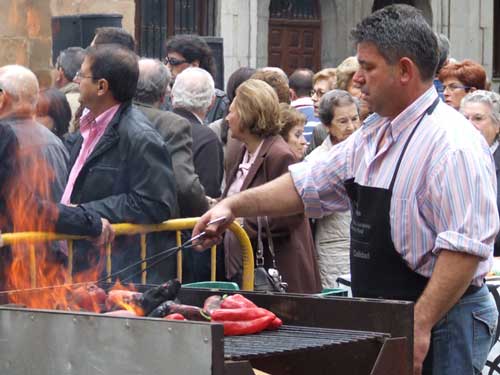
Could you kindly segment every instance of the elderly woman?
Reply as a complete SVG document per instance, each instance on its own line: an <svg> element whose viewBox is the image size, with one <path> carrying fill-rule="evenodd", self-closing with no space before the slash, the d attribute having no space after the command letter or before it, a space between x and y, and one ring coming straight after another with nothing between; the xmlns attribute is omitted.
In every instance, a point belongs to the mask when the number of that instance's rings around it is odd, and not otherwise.
<svg viewBox="0 0 500 375"><path fill-rule="evenodd" d="M464 60L461 62L455 62L446 64L439 72L439 79L443 85L443 93L446 103L457 110L460 108L461 101L467 94L476 90L485 90L487 83L487 81L485 69L479 64L470 60Z"/></svg>
<svg viewBox="0 0 500 375"><path fill-rule="evenodd" d="M350 246L350 212L337 212L316 221L315 236L315 243L322 284L323 288L335 288L337 278L341 275L350 272L349 252ZM324 95L320 103L319 110L320 119L328 129L329 135L320 146L307 156L306 161L324 159L333 146L343 141L357 129L360 125L359 110L355 98L343 90L332 90Z"/></svg>
<svg viewBox="0 0 500 375"><path fill-rule="evenodd" d="M238 157L238 161L226 177L226 187L223 198L249 188L261 185L286 173L290 164L295 163L296 159L289 146L278 133L280 129L278 97L273 89L266 83L260 80L250 79L239 86L226 118L233 137L242 142ZM288 287L287 292L311 293L318 292L321 286L310 228L304 214L287 217L269 218L269 227L274 245L277 267ZM226 260L226 275L229 280L241 281L241 250L232 233L227 232L224 240ZM257 236L257 218L246 218L242 223L255 246ZM272 256L267 245L267 236L263 236L264 248L264 266L268 269L272 264ZM263 227L263 233L267 232Z"/></svg>
<svg viewBox="0 0 500 375"><path fill-rule="evenodd" d="M295 156L297 161L301 161L304 157L307 149L307 142L304 136L304 128L306 121L306 116L296 109L285 103L280 103L280 119L281 127L280 134L287 143Z"/></svg>
<svg viewBox="0 0 500 375"><path fill-rule="evenodd" d="M497 185L500 186L500 149L499 145L500 123L500 95L493 92L481 90L477 90L465 96L462 100L460 110L469 121L482 133L488 144L493 155L496 168L497 181ZM500 234L495 238L494 253L495 256L500 256ZM497 205L500 211L500 194L497 192Z"/></svg>

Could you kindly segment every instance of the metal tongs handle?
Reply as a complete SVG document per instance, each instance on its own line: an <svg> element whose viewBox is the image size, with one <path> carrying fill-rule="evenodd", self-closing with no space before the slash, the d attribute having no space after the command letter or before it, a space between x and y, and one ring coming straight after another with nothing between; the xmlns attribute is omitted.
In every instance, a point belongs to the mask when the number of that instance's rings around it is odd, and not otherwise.
<svg viewBox="0 0 500 375"><path fill-rule="evenodd" d="M201 238L206 235L206 232L204 231L189 239L182 244L181 247L184 248L192 246L193 242ZM220 217L213 220L208 223L207 226L213 224L220 222L222 222L226 220L226 217L222 216L224 217Z"/></svg>

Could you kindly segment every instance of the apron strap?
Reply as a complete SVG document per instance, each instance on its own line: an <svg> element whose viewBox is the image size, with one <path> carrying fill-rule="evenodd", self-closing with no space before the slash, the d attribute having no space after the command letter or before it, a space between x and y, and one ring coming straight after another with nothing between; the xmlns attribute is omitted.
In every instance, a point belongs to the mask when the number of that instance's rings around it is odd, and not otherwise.
<svg viewBox="0 0 500 375"><path fill-rule="evenodd" d="M423 120L426 115L431 115L434 110L438 104L441 98L437 97L434 101L426 110L420 118L418 122L414 128L412 130L405 144L397 162L397 164L391 182L389 189L392 192L395 182L403 157L410 142L417 129Z"/></svg>

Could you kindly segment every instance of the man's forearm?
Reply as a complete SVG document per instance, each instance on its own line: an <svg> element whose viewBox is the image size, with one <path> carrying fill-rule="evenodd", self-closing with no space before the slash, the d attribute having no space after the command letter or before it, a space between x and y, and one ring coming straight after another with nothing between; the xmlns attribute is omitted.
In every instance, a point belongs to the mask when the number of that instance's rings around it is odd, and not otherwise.
<svg viewBox="0 0 500 375"><path fill-rule="evenodd" d="M233 213L237 217L274 216L287 216L303 212L304 208L303 203L296 189L290 174L290 172L280 177L263 185L244 191L231 197L227 198L226 202L230 207Z"/></svg>
<svg viewBox="0 0 500 375"><path fill-rule="evenodd" d="M446 314L461 297L469 286L477 268L480 258L463 253L451 251L442 250L439 255L432 275L427 286L422 295L417 302L415 308L415 324L430 329Z"/></svg>

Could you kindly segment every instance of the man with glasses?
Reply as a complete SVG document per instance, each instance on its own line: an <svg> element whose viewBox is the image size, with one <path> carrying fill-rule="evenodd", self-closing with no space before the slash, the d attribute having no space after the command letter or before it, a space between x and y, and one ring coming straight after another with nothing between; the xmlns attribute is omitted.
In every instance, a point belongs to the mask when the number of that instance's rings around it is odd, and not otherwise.
<svg viewBox="0 0 500 375"><path fill-rule="evenodd" d="M172 80L175 81L176 77L184 70L189 67L198 67L207 71L215 80L216 72L215 60L211 49L205 41L201 37L194 35L176 35L166 42L166 56L164 62L170 70L172 75ZM208 113L204 122L208 124L224 117L229 107L229 101L226 94L221 90L215 88L215 100ZM170 102L165 104L170 109Z"/></svg>
<svg viewBox="0 0 500 375"><path fill-rule="evenodd" d="M128 222L142 224L159 223L174 216L177 209L175 185L170 156L163 141L142 113L132 105L139 74L138 59L134 52L116 45L100 44L88 48L80 70L74 78L80 87L80 101L85 109L80 121L80 127L70 151L70 175L61 201L65 204L75 204L95 211L112 223ZM113 248L112 263L114 272L140 259L139 237L135 236L124 236L117 240ZM75 247L75 271L86 269L100 259L99 250L87 242L80 241ZM148 281L157 283L174 276L172 270L163 268L159 263L156 268L148 270ZM163 236L150 235L148 239L148 253L169 247ZM120 279L130 276L134 281L140 281L139 266L124 274L119 275Z"/></svg>
<svg viewBox="0 0 500 375"><path fill-rule="evenodd" d="M310 94L314 107L314 115L319 118L319 114L318 110L320 101L324 94L331 90L335 89L337 80L335 68L326 68L316 73L313 77L313 88ZM315 127L312 130L311 140L307 150L307 154L311 153L314 149L320 145L328 135L328 130L321 122L317 122Z"/></svg>

